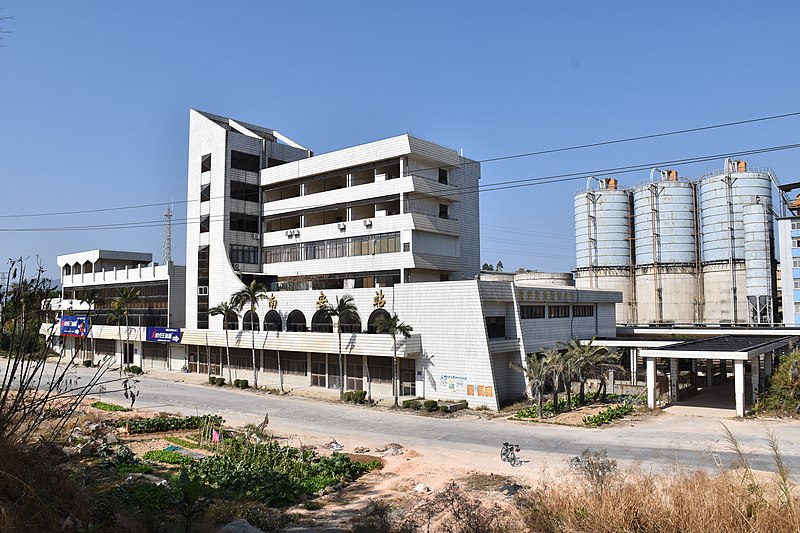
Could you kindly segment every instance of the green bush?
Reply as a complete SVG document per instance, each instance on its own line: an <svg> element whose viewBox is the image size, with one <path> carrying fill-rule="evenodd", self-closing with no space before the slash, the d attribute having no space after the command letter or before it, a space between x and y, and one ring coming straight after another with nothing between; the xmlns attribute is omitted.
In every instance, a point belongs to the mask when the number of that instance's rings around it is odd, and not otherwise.
<svg viewBox="0 0 800 533"><path fill-rule="evenodd" d="M139 375L143 373L142 369L138 366L135 365L131 365L124 368L125 372L137 375Z"/></svg>
<svg viewBox="0 0 800 533"><path fill-rule="evenodd" d="M220 425L225 422L221 417L213 415L207 416L171 417L141 419L121 420L117 422L117 427L127 427L130 434L151 433L179 430L194 429L199 429L207 424Z"/></svg>
<svg viewBox="0 0 800 533"><path fill-rule="evenodd" d="M352 393L351 391L347 391L342 394L341 399L343 402L347 403L352 402Z"/></svg>
<svg viewBox="0 0 800 533"><path fill-rule="evenodd" d="M126 412L131 410L119 405L104 402L100 401L97 401L91 404L92 407L98 409L111 412Z"/></svg>
<svg viewBox="0 0 800 533"><path fill-rule="evenodd" d="M221 387L225 385L225 378L221 377L216 377L214 381L214 384L219 387Z"/></svg>
<svg viewBox="0 0 800 533"><path fill-rule="evenodd" d="M92 360L87 360L83 360L83 362L82 363L84 367L91 367L93 363Z"/></svg>
<svg viewBox="0 0 800 533"><path fill-rule="evenodd" d="M425 400L423 404L425 410L429 412L432 412L438 409L438 402L435 400Z"/></svg>
<svg viewBox="0 0 800 533"><path fill-rule="evenodd" d="M439 412L440 412L444 413L449 412L449 407L446 405L439 405L438 408Z"/></svg>
<svg viewBox="0 0 800 533"><path fill-rule="evenodd" d="M787 356L782 357L773 375L767 379L767 385L765 393L759 398L755 405L755 411L760 413L767 412L776 412L780 414L792 416L797 415L800 410L800 373L798 369L800 365L800 352L795 351Z"/></svg>
<svg viewBox="0 0 800 533"><path fill-rule="evenodd" d="M239 379L235 379L233 383L234 387L239 388L240 388L241 384L241 380Z"/></svg>
<svg viewBox="0 0 800 533"><path fill-rule="evenodd" d="M215 385L215 380L218 379L214 376L209 376L208 379L209 384L211 385Z"/></svg>
<svg viewBox="0 0 800 533"><path fill-rule="evenodd" d="M423 405L419 400L412 400L410 404L410 408L413 410L418 410L422 409Z"/></svg>
<svg viewBox="0 0 800 533"><path fill-rule="evenodd" d="M249 388L249 381L246 379L240 379L240 387L241 389L245 389Z"/></svg>
<svg viewBox="0 0 800 533"><path fill-rule="evenodd" d="M625 403L612 406L604 410L593 416L585 416L582 420L585 425L590 426L597 426L608 423L618 418L621 418L634 412L635 408L632 404Z"/></svg>
<svg viewBox="0 0 800 533"><path fill-rule="evenodd" d="M178 465L183 466L187 466L195 460L183 454L174 451L158 450L152 450L145 453L142 457L147 461Z"/></svg>
<svg viewBox="0 0 800 533"><path fill-rule="evenodd" d="M366 391L348 391L343 394L342 399L344 402L348 403L350 402L358 404L364 404L366 401Z"/></svg>
<svg viewBox="0 0 800 533"><path fill-rule="evenodd" d="M401 404L403 408L410 409L408 408L413 408L414 402L419 403L419 398L415 399L413 399L403 400Z"/></svg>

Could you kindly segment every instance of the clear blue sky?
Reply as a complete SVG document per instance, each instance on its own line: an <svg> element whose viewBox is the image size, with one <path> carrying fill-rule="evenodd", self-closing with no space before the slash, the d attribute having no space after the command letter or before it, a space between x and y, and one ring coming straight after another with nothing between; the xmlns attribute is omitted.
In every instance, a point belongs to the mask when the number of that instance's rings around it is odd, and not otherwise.
<svg viewBox="0 0 800 533"><path fill-rule="evenodd" d="M192 107L277 129L319 153L408 132L464 151L467 156L478 159L784 113L800 111L797 27L800 11L797 3L709 2L341 2L191 1L84 2L0 0L0 15L11 16L0 53L0 215L71 210L186 199L188 109ZM582 181L482 193L482 260L515 268L564 271L574 268L573 196ZM601 148L483 164L482 183L607 168L799 142L800 117L771 122ZM0 232L0 258L40 255L51 275L56 276L55 255L94 248L148 251L161 260L162 227L139 229L28 233ZM0 229L86 225L161 219L163 207L101 214L0 219ZM752 166L772 167L783 181L799 179L800 150L748 157ZM173 257L183 262L185 227L173 227ZM723 166L721 161L678 168L683 175L696 176ZM625 186L647 179L644 173L619 176ZM176 203L176 220L185 217L185 206Z"/></svg>

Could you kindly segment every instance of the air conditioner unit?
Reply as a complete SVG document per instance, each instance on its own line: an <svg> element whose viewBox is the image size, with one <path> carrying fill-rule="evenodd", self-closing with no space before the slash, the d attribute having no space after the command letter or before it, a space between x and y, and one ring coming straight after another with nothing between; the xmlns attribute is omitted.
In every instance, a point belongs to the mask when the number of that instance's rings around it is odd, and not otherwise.
<svg viewBox="0 0 800 533"><path fill-rule="evenodd" d="M242 269L242 264L240 263L233 263L233 266L234 270L241 271Z"/></svg>
<svg viewBox="0 0 800 533"><path fill-rule="evenodd" d="M255 240L260 240L260 234L258 233L253 233L252 235L252 239Z"/></svg>
<svg viewBox="0 0 800 533"><path fill-rule="evenodd" d="M364 222L364 226L367 227L371 227L372 225L372 220L370 219L365 219Z"/></svg>

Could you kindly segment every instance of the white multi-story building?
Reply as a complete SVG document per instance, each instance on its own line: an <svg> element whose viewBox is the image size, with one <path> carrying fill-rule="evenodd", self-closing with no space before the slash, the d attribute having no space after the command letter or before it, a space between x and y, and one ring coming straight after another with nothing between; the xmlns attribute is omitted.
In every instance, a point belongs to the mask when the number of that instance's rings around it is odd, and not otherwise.
<svg viewBox="0 0 800 533"><path fill-rule="evenodd" d="M369 390L374 398L392 397L393 355L397 354L399 394L445 400L467 399L471 405L493 408L524 396L524 376L510 367L523 364L526 356L575 337L615 335L614 307L622 295L611 291L575 288L570 282L490 281L479 280L480 249L478 187L481 166L452 150L407 134L319 155L273 130L194 110L190 112L185 320L163 367L227 376L225 343L231 346L231 368L237 378L253 379L252 354L255 346L260 385L326 389ZM208 312L255 279L267 289L253 316L249 310L225 317ZM152 332L91 325L95 338L115 339L120 347L134 339L134 355L152 351ZM342 324L343 376L339 371L339 339L334 322L321 309L346 295L352 296L359 316ZM414 329L409 339L374 333L376 319L394 313ZM62 281L73 274L76 262L69 258L72 270L62 269Z"/></svg>
<svg viewBox="0 0 800 533"><path fill-rule="evenodd" d="M780 251L780 277L782 288L781 294L782 298L783 324L787 326L800 326L800 215L778 218L778 244Z"/></svg>

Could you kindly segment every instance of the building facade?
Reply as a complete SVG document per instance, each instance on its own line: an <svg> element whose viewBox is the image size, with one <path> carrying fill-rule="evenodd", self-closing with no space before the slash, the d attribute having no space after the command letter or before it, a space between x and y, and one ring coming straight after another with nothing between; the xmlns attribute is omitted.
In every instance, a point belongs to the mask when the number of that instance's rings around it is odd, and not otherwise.
<svg viewBox="0 0 800 533"><path fill-rule="evenodd" d="M140 312L142 322L123 329L98 316L86 338L102 340L102 351L79 336L68 339L66 350L80 350L83 357L111 357L112 342L126 363L211 374L252 380L254 361L261 386L333 390L366 390L376 399L393 397L393 360L396 355L399 396L468 401L470 405L495 409L526 394L523 374L512 367L524 365L526 354L542 352L572 338L615 335L614 307L621 299L618 292L577 288L562 275L490 281L480 279L479 165L450 149L409 135L405 135L318 155L274 130L194 110L190 111L187 248L183 296L168 291L167 316ZM87 253L59 257L65 298L81 299L90 288L130 286L162 268L146 262L153 258L131 254L112 266L113 253L100 254L112 271L84 258ZM208 312L255 279L266 289L256 308L222 317ZM342 325L343 373L339 369L340 340L336 323L323 310L346 295L352 297L358 314ZM376 333L375 320L395 314L414 329L409 338ZM170 288L185 271L169 272ZM182 320L179 324L174 299L181 299ZM155 347L164 361L152 363Z"/></svg>

